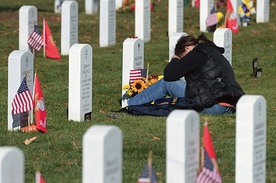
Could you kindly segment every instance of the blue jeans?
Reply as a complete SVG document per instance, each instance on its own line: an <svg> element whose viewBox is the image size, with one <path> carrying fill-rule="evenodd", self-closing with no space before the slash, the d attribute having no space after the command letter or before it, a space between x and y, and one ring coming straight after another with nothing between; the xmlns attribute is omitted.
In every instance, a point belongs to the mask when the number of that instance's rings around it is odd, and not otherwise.
<svg viewBox="0 0 276 183"><path fill-rule="evenodd" d="M157 99L166 97L168 95L171 97L185 97L185 93L186 83L184 80L179 80L171 82L166 81L163 79L161 79L155 83L136 95L132 98L128 100L128 105L139 105L151 102Z"/></svg>
<svg viewBox="0 0 276 183"><path fill-rule="evenodd" d="M132 98L128 100L128 105L139 105L151 102L158 99L166 97L168 95L171 97L185 97L185 95L186 81L182 80L179 80L170 82L166 81L163 79L160 80L146 89L136 95ZM222 106L220 104L216 104L210 108L206 108L201 111L200 113L205 114L214 115L227 114L231 114L235 111L228 107Z"/></svg>

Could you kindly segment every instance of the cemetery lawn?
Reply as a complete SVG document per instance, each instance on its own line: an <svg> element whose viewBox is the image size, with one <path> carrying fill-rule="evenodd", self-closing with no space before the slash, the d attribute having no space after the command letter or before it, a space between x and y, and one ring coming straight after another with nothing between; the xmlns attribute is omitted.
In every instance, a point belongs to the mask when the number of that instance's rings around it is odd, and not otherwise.
<svg viewBox="0 0 276 183"><path fill-rule="evenodd" d="M153 151L153 162L160 183L166 182L166 117L134 116L123 113L116 113L120 118L114 119L107 116L114 110L120 109L119 100L121 96L122 83L122 54L123 42L126 38L134 36L134 14L129 11L118 11L116 16L117 24L116 46L99 48L99 16L85 15L84 10L84 1L79 1L79 43L86 43L91 45L93 49L93 112L91 121L79 122L68 121L67 113L68 93L68 56L62 56L60 61L44 58L41 50L34 59L34 69L37 73L41 83L47 111L47 133L32 133L12 132L7 130L8 72L8 57L11 52L18 49L19 9L22 5L35 5L38 10L38 26L42 33L42 21L44 17L48 23L57 46L60 47L61 14L54 14L54 1L10 0L2 0L0 10L0 33L1 37L0 52L0 146L18 146L25 154L25 183L35 182L35 171L40 170L45 178L46 182L53 183L57 182L64 183L80 183L82 179L82 136L91 125L116 125L123 131L123 182L128 183L136 182L142 171L146 162L149 151ZM256 24L254 15L248 27L239 27L239 33L233 35L233 48L232 65L238 81L248 95L263 95L267 102L267 147L266 176L267 182L276 182L276 156L275 152L276 146L275 142L276 136L276 101L275 94L276 84L275 80L276 56L276 0L270 0L270 23ZM235 179L235 115L224 115L222 116L209 116L209 129L211 133L223 182L228 183L233 183ZM168 1L162 0L156 4L151 16L151 41L145 44L145 63L150 65L149 74L163 74L163 69L167 63L168 57ZM199 35L199 10L192 8L189 3L184 9L184 31L189 34ZM251 77L252 69L252 61L256 56L258 60L258 67L263 69L262 76L258 78ZM24 140L35 136L39 137L29 145L24 145ZM203 128L203 118L207 115L200 115L201 123L201 133ZM209 38L213 40L213 33L205 33Z"/></svg>

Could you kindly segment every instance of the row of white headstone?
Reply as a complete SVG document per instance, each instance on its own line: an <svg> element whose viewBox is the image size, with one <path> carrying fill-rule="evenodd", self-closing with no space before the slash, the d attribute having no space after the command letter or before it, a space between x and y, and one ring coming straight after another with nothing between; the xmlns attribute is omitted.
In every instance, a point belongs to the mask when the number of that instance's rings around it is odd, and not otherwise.
<svg viewBox="0 0 276 183"><path fill-rule="evenodd" d="M77 1L65 1L62 3L61 24L61 55L68 55L70 47L78 42L78 10L79 10ZM116 11L115 0L101 0L100 5L101 9L100 14L100 27L99 34L100 39L99 41L100 47L104 47L114 45L116 44ZM37 24L38 16L37 8L34 6L29 6L25 5L20 8L19 13L19 50L26 50L30 51L30 47L27 43L28 38L34 29L34 25ZM135 28L135 35L140 38L145 42L150 41L150 29L151 25L150 18L150 0L145 0L141 1L137 1L136 5Z"/></svg>
<svg viewBox="0 0 276 183"><path fill-rule="evenodd" d="M77 1L64 1L61 6L63 10L61 14L61 55L68 55L70 47L74 44L78 43L78 10L79 10ZM100 29L99 31L100 39L99 43L101 47L111 46L116 44L116 3L119 1L111 0L100 0ZM135 3L135 36L146 42L150 41L151 37L151 21L150 0L142 0ZM37 8L33 6L24 6L20 8L19 23L19 50L28 50L30 49L27 43L28 38L34 29L34 26L37 22ZM184 13L183 4L183 0L169 0L168 19L168 34L169 38L173 34L179 32L183 32L184 18L183 20ZM206 32L206 18L208 15L214 4L214 0L210 0L201 2L200 15L200 29L202 32ZM269 0L259 0L257 3L257 22L269 22ZM92 8L98 6L98 1L91 1L86 0L86 4L92 3ZM237 13L238 4L239 4L237 0L232 0L233 6Z"/></svg>
<svg viewBox="0 0 276 183"><path fill-rule="evenodd" d="M91 119L92 111L92 63L93 58L92 53L92 47L88 44L74 44L69 50L69 77L68 100L68 120L79 121L83 121L87 119ZM26 75L27 77L27 83L31 92L33 91L34 57L30 51L14 50L8 57L8 129L13 130L12 126L13 120L11 113L11 103L21 82ZM122 77L122 87L129 82L129 71L133 69L144 69L144 42L139 38L126 38L123 44ZM232 50L232 32L226 28L218 28L214 34L214 41L217 45L226 48L225 56L231 64ZM169 42L169 58L173 55L175 44L180 37L187 34L183 32L181 33L176 33L171 36ZM127 100L122 100L122 107L125 107ZM126 91L122 89L122 97Z"/></svg>
<svg viewBox="0 0 276 183"><path fill-rule="evenodd" d="M264 97L259 95L244 95L239 100L237 104L236 123L236 132L235 183L251 183L255 182L262 183L266 183L266 128L267 124L266 113L266 101ZM185 182L190 183L194 183L199 170L200 148L200 118L198 113L192 110L173 110L166 120L166 182L173 183ZM85 183L95 182L100 183L123 183L122 177L123 143L122 131L116 126L100 125L94 125L87 130L83 137L82 182ZM0 183L6 183L11 182L24 183L24 156L23 151L16 147L0 147ZM16 176L13 175L16 171Z"/></svg>

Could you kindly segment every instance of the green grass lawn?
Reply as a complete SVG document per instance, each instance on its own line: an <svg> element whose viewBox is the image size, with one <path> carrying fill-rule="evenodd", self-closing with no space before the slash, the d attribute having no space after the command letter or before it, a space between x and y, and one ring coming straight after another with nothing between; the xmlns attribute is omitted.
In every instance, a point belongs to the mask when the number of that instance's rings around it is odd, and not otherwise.
<svg viewBox="0 0 276 183"><path fill-rule="evenodd" d="M23 5L35 5L38 9L38 26L42 32L42 19L45 18L48 23L58 47L60 48L61 14L54 14L54 0L48 0L40 1L22 0L18 1L10 0L2 0L0 10L0 98L0 146L17 146L25 153L25 183L35 182L35 170L40 170L48 183L79 183L82 179L82 136L91 125L116 125L123 131L123 182L127 183L136 182L142 171L146 162L149 151L153 151L153 160L158 177L160 183L165 182L166 178L166 117L134 116L123 113L118 113L122 117L114 120L108 117L112 110L120 109L119 101L122 87L122 54L123 42L126 38L134 36L134 16L132 12L121 11L117 12L117 24L116 45L103 48L99 48L99 16L85 15L84 10L84 1L79 1L79 43L91 44L93 51L93 112L91 121L79 122L68 121L67 113L68 93L68 56L62 56L60 61L44 58L41 50L34 59L34 68L38 73L44 95L47 112L47 133L32 133L12 132L7 130L8 70L8 57L11 52L18 49L19 23L18 10ZM275 0L270 0L270 22L257 24L254 16L248 27L239 27L239 33L233 35L232 65L238 81L248 95L263 95L267 102L267 172L266 176L267 182L276 182L276 150L275 139L276 99L275 94L276 84L275 80L276 56L276 12ZM220 170L222 175L223 183L233 183L235 179L235 115L223 115L221 116L208 116L210 120L209 128L211 132ZM150 74L162 74L168 58L168 39L167 35L168 25L168 1L162 0L156 4L155 9L151 16L151 40L145 44L145 65L150 62ZM184 31L195 36L199 35L199 10L192 8L189 3L184 10ZM257 66L263 69L262 77L258 78L251 78L252 69L251 62L256 56L259 61ZM25 139L37 136L37 140L27 146L23 143ZM203 118L207 115L200 115L202 132L203 126ZM209 38L213 39L213 33L205 33Z"/></svg>

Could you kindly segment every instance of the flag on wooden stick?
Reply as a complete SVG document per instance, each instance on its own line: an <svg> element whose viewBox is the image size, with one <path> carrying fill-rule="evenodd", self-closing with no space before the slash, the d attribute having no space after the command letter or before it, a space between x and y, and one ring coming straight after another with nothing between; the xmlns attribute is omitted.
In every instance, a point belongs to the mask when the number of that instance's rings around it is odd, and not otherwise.
<svg viewBox="0 0 276 183"><path fill-rule="evenodd" d="M233 6L231 0L227 0L226 13L225 24L225 28L229 28L233 33L237 33L239 32L238 28L238 24L236 14L234 11Z"/></svg>
<svg viewBox="0 0 276 183"><path fill-rule="evenodd" d="M48 25L46 21L47 20L43 20L43 35L42 35L44 42L44 50L45 52L47 57L50 58L58 60L60 60L60 58L61 58L57 47L53 39L52 34Z"/></svg>
<svg viewBox="0 0 276 183"><path fill-rule="evenodd" d="M28 39L27 43L33 48L34 48L34 49L39 51L44 44L43 40L37 25L34 26L34 31L33 31Z"/></svg>
<svg viewBox="0 0 276 183"><path fill-rule="evenodd" d="M12 114L14 114L23 113L33 109L34 103L32 96L29 89L27 85L26 76L25 76L22 81L20 86L12 102Z"/></svg>
<svg viewBox="0 0 276 183"><path fill-rule="evenodd" d="M216 13L215 7L213 7L210 12L210 13L207 17L206 21L206 25L207 27L212 26L216 24L218 24L218 19Z"/></svg>
<svg viewBox="0 0 276 183"><path fill-rule="evenodd" d="M133 69L135 70L130 70L130 73L129 84L131 84L136 80L138 80L143 78L147 78L147 69Z"/></svg>
<svg viewBox="0 0 276 183"><path fill-rule="evenodd" d="M212 141L210 133L208 128L207 123L206 123L204 127L203 138L203 161L203 165L197 177L197 183L220 183L222 182L218 166L216 158L216 156Z"/></svg>
<svg viewBox="0 0 276 183"><path fill-rule="evenodd" d="M39 130L45 133L46 133L47 129L46 128L46 122L47 116L45 104L43 95L42 90L40 84L40 82L36 73L35 72L34 85L34 90L33 95L34 93L35 112L35 116L36 126L37 130Z"/></svg>
<svg viewBox="0 0 276 183"><path fill-rule="evenodd" d="M158 181L155 171L153 167L152 160L152 152L150 151L147 164L146 164L144 169L137 183L158 183Z"/></svg>

